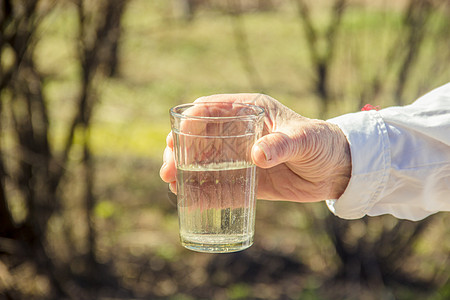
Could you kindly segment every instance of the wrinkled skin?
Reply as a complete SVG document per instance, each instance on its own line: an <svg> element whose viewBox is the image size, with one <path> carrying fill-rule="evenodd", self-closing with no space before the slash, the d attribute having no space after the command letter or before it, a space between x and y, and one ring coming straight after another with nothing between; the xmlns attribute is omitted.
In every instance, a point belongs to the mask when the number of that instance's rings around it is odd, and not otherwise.
<svg viewBox="0 0 450 300"><path fill-rule="evenodd" d="M269 96L260 94L223 94L198 98L195 102L236 102L254 104L264 108L266 114L263 135L253 146L251 155L254 163L259 167L259 177L257 195L258 199L275 200L282 200L300 202L315 202L328 199L337 199L342 195L348 183L351 173L351 160L349 146L345 136L339 128L335 125L321 120L309 119L296 113ZM160 171L161 178L169 184L171 190L176 193L176 168L173 153L173 140L170 133L167 138L167 146L164 152L164 163Z"/></svg>

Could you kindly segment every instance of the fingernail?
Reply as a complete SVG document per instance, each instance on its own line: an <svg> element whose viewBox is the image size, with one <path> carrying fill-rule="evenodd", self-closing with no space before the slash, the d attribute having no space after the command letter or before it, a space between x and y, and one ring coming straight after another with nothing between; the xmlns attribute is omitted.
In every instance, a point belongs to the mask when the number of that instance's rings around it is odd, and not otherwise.
<svg viewBox="0 0 450 300"><path fill-rule="evenodd" d="M163 178L163 174L167 165L167 164L164 160L164 162L160 169L160 173L159 173L161 178Z"/></svg>
<svg viewBox="0 0 450 300"><path fill-rule="evenodd" d="M260 143L256 145L256 150L257 152L260 151L260 154L257 153L257 155L263 155L265 160L265 161L269 161L273 158L270 155L270 151L268 151L267 146L266 147L265 143Z"/></svg>
<svg viewBox="0 0 450 300"><path fill-rule="evenodd" d="M176 182L173 182L169 183L169 188L172 193L176 194Z"/></svg>
<svg viewBox="0 0 450 300"><path fill-rule="evenodd" d="M166 147L163 154L163 158L164 164L165 164L171 154L171 149L168 147Z"/></svg>

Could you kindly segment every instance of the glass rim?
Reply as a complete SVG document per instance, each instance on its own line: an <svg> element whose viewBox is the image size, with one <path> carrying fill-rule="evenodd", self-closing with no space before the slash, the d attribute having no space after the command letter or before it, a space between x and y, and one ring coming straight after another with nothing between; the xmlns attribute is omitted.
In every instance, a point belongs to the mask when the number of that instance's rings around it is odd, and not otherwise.
<svg viewBox="0 0 450 300"><path fill-rule="evenodd" d="M253 104L236 102L226 102L224 101L220 102L197 102L181 104L172 107L169 111L172 116L179 118L185 118L203 120L231 120L236 119L240 120L251 119L256 119L260 117L264 116L265 112L264 108ZM218 117L208 116L198 116L180 113L175 110L186 107L192 107L201 104L231 104L254 109L254 113L250 114L243 115L229 116Z"/></svg>

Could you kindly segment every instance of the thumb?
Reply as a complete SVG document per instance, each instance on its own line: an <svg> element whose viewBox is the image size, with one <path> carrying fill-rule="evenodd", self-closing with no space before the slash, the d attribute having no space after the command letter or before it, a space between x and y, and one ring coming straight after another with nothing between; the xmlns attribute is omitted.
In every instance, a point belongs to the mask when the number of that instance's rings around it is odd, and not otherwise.
<svg viewBox="0 0 450 300"><path fill-rule="evenodd" d="M279 132L275 132L264 136L257 141L254 145L252 149L252 158L254 162L258 167L265 168L269 168L285 162L291 159L293 155L297 152L298 145L294 141L294 140L287 135L283 133Z"/></svg>

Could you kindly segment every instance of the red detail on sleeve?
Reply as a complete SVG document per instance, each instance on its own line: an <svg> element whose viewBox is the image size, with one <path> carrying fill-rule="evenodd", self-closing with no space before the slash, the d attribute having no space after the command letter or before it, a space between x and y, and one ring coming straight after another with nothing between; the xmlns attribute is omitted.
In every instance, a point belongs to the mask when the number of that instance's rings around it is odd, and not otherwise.
<svg viewBox="0 0 450 300"><path fill-rule="evenodd" d="M376 110L376 111L380 110L380 106L374 106L370 104L366 104L361 110L361 111L365 111Z"/></svg>

